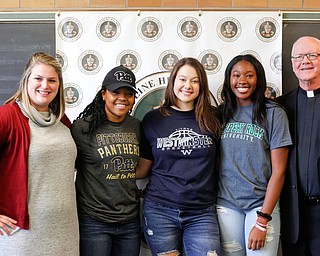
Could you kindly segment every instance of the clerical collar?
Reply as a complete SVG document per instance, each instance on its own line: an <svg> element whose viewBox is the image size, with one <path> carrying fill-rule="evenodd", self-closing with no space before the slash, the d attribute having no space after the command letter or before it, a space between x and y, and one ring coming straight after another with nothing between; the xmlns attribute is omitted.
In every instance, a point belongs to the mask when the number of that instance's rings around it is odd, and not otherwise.
<svg viewBox="0 0 320 256"><path fill-rule="evenodd" d="M306 91L300 88L299 87L299 91L303 94L309 98L311 98L317 96L319 93L320 95L320 88L319 88L315 90Z"/></svg>

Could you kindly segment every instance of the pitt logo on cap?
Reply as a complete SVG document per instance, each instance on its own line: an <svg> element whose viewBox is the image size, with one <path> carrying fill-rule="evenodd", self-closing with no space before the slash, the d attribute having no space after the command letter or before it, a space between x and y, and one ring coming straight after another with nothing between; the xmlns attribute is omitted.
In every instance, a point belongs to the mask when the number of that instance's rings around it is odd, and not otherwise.
<svg viewBox="0 0 320 256"><path fill-rule="evenodd" d="M125 82L132 83L133 80L130 74L123 71L116 71L114 74L115 77L117 81L121 81Z"/></svg>

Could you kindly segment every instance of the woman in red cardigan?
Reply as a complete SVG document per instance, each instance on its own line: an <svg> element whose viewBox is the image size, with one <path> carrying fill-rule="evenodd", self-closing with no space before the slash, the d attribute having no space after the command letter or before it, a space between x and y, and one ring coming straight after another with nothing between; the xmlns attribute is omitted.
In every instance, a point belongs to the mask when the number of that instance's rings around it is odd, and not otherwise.
<svg viewBox="0 0 320 256"><path fill-rule="evenodd" d="M44 53L35 53L30 58L23 73L18 91L0 108L0 226L0 250L2 255L79 255L78 228L74 181L74 166L76 154L76 147L68 127L64 124L71 124L64 114L65 108L63 89L63 83L61 67L56 58Z"/></svg>

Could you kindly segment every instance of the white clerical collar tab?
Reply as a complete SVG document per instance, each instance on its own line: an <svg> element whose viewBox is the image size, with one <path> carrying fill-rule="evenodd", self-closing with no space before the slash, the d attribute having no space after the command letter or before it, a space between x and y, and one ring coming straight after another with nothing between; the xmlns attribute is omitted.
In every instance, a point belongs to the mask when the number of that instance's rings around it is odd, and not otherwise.
<svg viewBox="0 0 320 256"><path fill-rule="evenodd" d="M309 98L315 97L314 96L314 91L313 90L311 91L306 91L308 99Z"/></svg>

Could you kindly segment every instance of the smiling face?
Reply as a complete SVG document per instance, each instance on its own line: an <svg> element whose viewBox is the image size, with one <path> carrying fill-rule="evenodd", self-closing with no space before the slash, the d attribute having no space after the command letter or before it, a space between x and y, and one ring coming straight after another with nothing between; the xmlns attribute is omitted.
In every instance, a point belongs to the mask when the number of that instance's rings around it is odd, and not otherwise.
<svg viewBox="0 0 320 256"><path fill-rule="evenodd" d="M28 79L27 86L28 95L32 106L36 108L39 112L47 112L49 109L49 105L57 95L59 88L59 78L57 73L55 69L51 66L43 64L38 64L33 67L30 75Z"/></svg>
<svg viewBox="0 0 320 256"><path fill-rule="evenodd" d="M238 105L242 106L246 106L252 103L252 101L251 97L254 92L256 88L257 80L257 76L256 71L254 67L250 62L245 60L241 60L236 64L233 67L231 71L230 81L230 85L232 90L235 95L236 96Z"/></svg>
<svg viewBox="0 0 320 256"><path fill-rule="evenodd" d="M292 58L292 63L293 71L298 79L300 87L306 90L314 90L320 87L320 57L315 58L317 59L309 60L305 55L302 61L296 61ZM303 37L298 39L294 45L292 51L292 56L301 55L311 53L320 53L320 41L314 38L310 37Z"/></svg>
<svg viewBox="0 0 320 256"><path fill-rule="evenodd" d="M177 108L178 106L180 110L189 111L187 110L192 110L194 107L194 102L197 97L198 97L200 89L200 82L199 77L196 71L196 69L191 66L187 65L185 65L181 67L177 73L174 83L174 88L173 90L176 97L177 98L176 102Z"/></svg>
<svg viewBox="0 0 320 256"><path fill-rule="evenodd" d="M121 87L111 92L107 90L106 91L102 90L102 96L105 102L105 110L107 115L107 119L112 122L121 122L124 120L126 115L132 108L135 100L134 95L134 90L130 88L126 87Z"/></svg>

